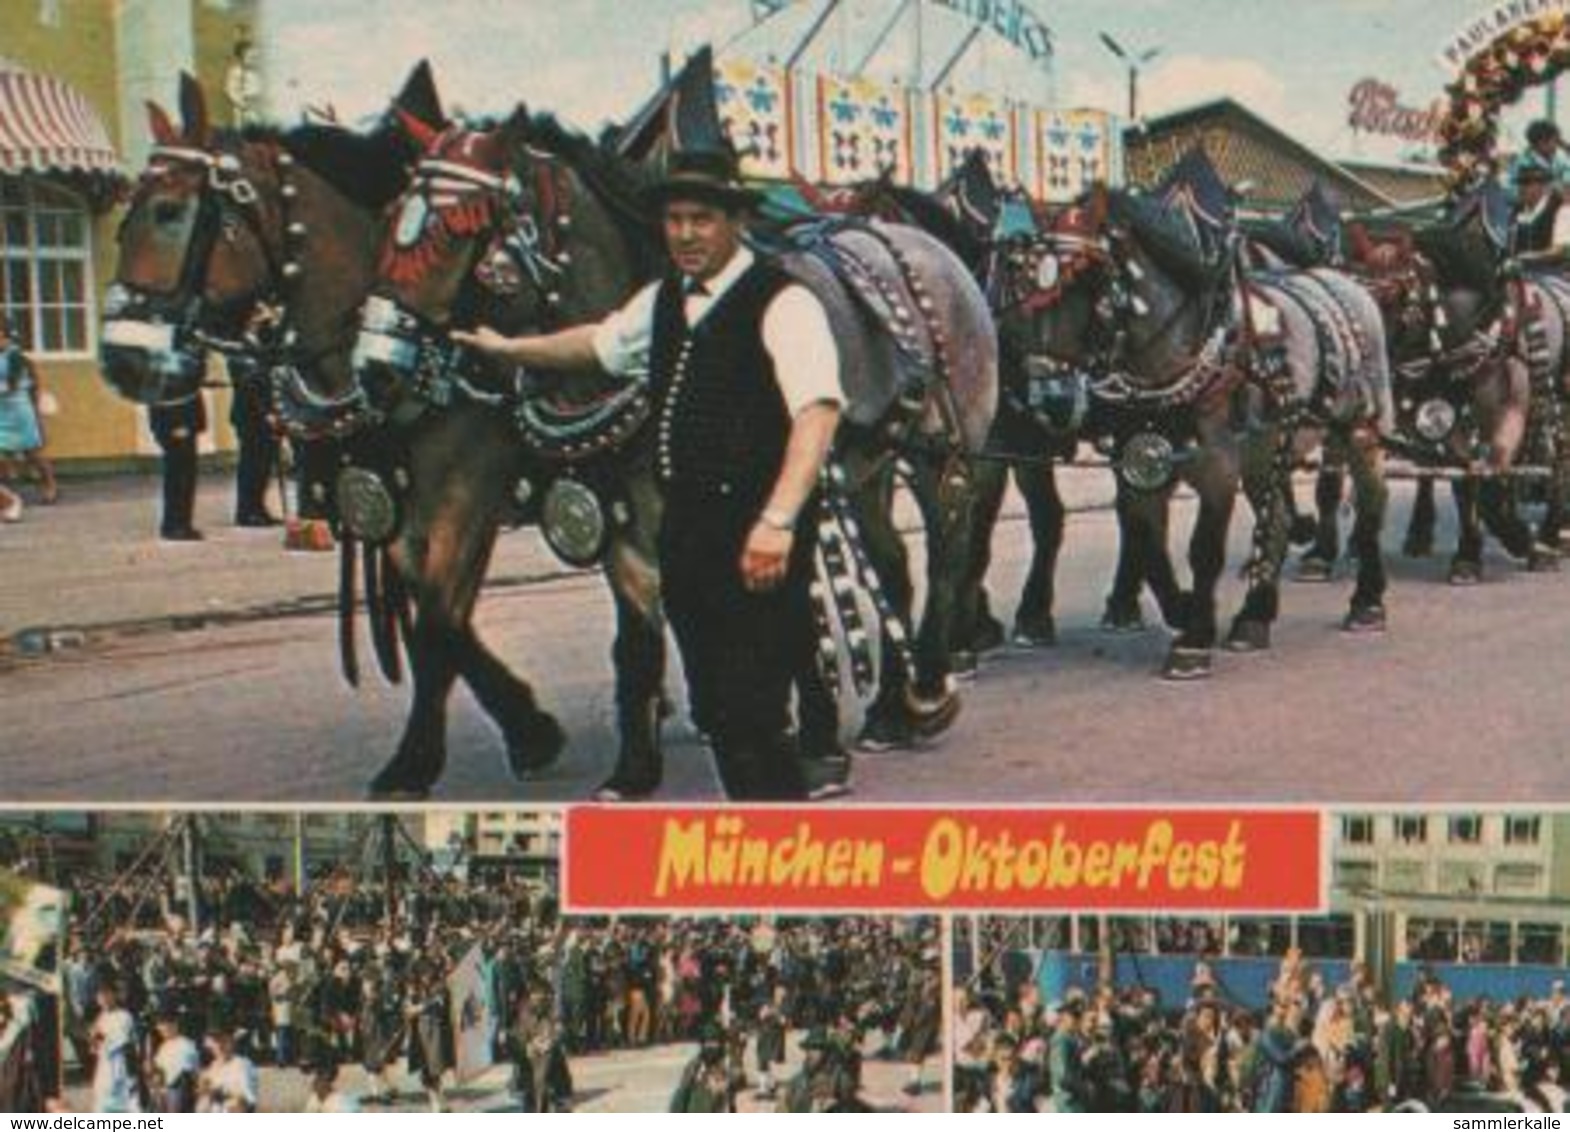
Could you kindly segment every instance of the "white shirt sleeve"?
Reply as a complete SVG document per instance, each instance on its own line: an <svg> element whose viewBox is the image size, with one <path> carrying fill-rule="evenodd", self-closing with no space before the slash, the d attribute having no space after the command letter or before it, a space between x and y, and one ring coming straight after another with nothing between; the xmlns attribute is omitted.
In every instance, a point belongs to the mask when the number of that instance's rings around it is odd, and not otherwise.
<svg viewBox="0 0 1570 1132"><path fill-rule="evenodd" d="M765 312L762 330L764 345L774 362L777 379L790 416L794 418L805 408L822 402L843 407L845 399L840 373L839 353L826 312L817 298L802 285L793 284L780 291Z"/></svg>
<svg viewBox="0 0 1570 1132"><path fill-rule="evenodd" d="M595 330L594 348L602 367L610 374L623 377L639 376L648 372L656 301L659 285L657 281L648 285L639 291L622 307L605 318Z"/></svg>
<svg viewBox="0 0 1570 1132"><path fill-rule="evenodd" d="M1557 251L1565 251L1570 250L1570 201L1559 207L1556 213L1551 239L1551 249Z"/></svg>

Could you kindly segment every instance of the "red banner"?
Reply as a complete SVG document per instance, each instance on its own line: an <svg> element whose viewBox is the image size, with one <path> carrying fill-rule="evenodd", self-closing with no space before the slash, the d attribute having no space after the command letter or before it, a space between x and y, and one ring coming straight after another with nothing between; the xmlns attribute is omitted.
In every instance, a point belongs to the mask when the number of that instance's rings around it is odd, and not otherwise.
<svg viewBox="0 0 1570 1132"><path fill-rule="evenodd" d="M1323 908L1320 816L1308 811L816 809L752 808L578 808L569 810L565 904L573 912L741 910L775 911L1034 910L1313 912Z"/></svg>

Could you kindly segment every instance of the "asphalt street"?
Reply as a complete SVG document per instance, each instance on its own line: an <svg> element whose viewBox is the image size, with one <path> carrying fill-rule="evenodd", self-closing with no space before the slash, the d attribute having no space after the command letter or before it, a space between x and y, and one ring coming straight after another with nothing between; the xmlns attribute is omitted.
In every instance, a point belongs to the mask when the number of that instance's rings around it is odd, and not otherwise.
<svg viewBox="0 0 1570 1132"><path fill-rule="evenodd" d="M1068 493L1074 504L1060 570L1058 648L989 656L952 733L925 749L857 758L853 802L1114 802L1534 802L1570 795L1570 575L1529 575L1491 550L1484 585L1460 590L1445 584L1445 557L1413 561L1391 555L1390 632L1353 638L1337 630L1351 583L1287 586L1273 650L1257 656L1219 654L1212 680L1175 686L1156 678L1169 638L1162 629L1112 637L1097 627L1117 543L1104 472L1072 471ZM357 692L339 680L331 598L336 556L282 554L274 535L209 526L213 540L200 547L163 547L147 540L146 498L123 486L70 490L65 503L0 532L0 637L0 729L6 801L354 803L398 742L409 693L369 675ZM478 618L482 636L535 687L572 736L566 755L544 780L521 785L508 778L496 732L464 690L452 698L448 768L435 800L454 804L583 800L614 761L610 602L600 578L561 569L531 530L507 534ZM718 798L708 755L680 717L666 726L668 801ZM1000 609L1010 614L1028 557L1028 531L1015 509L998 531L991 588ZM1398 483L1386 548L1398 548L1412 487ZM36 626L56 626L55 649L32 656L23 639ZM1234 524L1233 565L1243 560L1247 521ZM1236 609L1241 583L1229 575L1222 609ZM1185 538L1192 507L1182 503L1174 530ZM209 519L223 501L203 497Z"/></svg>

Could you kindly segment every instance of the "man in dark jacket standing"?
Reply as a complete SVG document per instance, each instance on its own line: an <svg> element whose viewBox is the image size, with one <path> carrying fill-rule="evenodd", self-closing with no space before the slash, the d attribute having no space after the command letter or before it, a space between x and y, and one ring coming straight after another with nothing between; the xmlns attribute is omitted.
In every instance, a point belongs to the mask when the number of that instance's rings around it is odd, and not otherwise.
<svg viewBox="0 0 1570 1132"><path fill-rule="evenodd" d="M204 404L200 394L183 401L168 405L155 405L148 409L150 429L162 452L162 506L160 537L167 541L200 541L203 536L193 523L197 489L198 461L198 439L207 424Z"/></svg>
<svg viewBox="0 0 1570 1132"><path fill-rule="evenodd" d="M507 339L486 328L454 339L536 369L601 368L621 376L648 372L655 398L655 471L667 504L659 539L662 597L684 664L694 722L712 743L724 792L734 800L797 800L809 796L789 716L792 682L809 665L816 640L810 593L815 543L816 486L832 444L844 401L837 352L826 314L816 297L742 243L745 216L758 197L739 183L735 156L726 150L674 155L669 176L650 192L660 209L674 272L644 289L602 323L544 336ZM621 764L600 792L603 801L646 797L660 785L660 766Z"/></svg>

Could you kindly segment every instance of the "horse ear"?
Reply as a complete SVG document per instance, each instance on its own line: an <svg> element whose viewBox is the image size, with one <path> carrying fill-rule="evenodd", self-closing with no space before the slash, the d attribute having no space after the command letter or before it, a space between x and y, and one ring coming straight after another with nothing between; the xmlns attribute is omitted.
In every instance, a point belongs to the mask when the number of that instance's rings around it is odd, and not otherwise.
<svg viewBox="0 0 1570 1132"><path fill-rule="evenodd" d="M180 104L185 138L188 142L204 147L210 138L211 129L204 92L199 82L187 72L182 72L180 79Z"/></svg>
<svg viewBox="0 0 1570 1132"><path fill-rule="evenodd" d="M162 146L177 146L182 140L180 133L166 112L158 104L147 100L146 106L151 133L155 144Z"/></svg>
<svg viewBox="0 0 1570 1132"><path fill-rule="evenodd" d="M440 130L433 127L416 115L411 113L400 106L393 106L393 121L420 151L429 151L435 141L440 135Z"/></svg>
<svg viewBox="0 0 1570 1132"><path fill-rule="evenodd" d="M525 143L529 135L530 117L525 105L520 103L501 126L479 138L475 144L474 155L485 167L499 171L508 167L511 163L513 153Z"/></svg>
<svg viewBox="0 0 1570 1132"><path fill-rule="evenodd" d="M393 109L411 117L430 129L433 136L448 124L435 83L431 65L428 59L422 59L412 70L398 94L393 99Z"/></svg>

